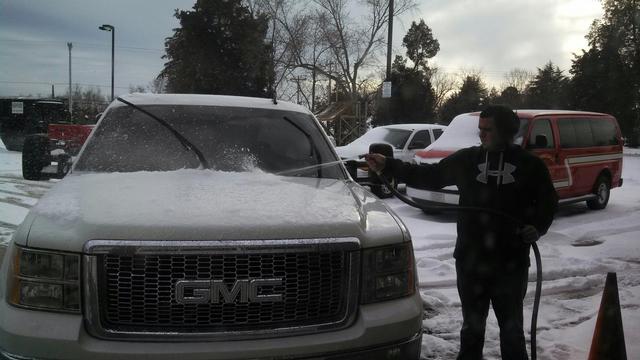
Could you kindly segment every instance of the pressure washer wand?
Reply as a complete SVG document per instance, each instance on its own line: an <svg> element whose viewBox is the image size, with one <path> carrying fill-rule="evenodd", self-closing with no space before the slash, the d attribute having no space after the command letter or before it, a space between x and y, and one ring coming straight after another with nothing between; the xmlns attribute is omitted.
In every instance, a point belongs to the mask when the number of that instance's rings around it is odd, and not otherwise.
<svg viewBox="0 0 640 360"><path fill-rule="evenodd" d="M431 211L458 212L482 212L503 217L507 220L516 224L520 227L524 225L522 221L510 215L503 212L488 208L474 207L455 205L435 205L431 206L422 204L419 204L406 196L400 193L395 187L391 185L387 179L378 172L374 172L379 181L390 190L390 192L400 200L408 205L422 210ZM531 347L531 360L537 360L537 355L536 348L537 344L536 337L538 310L541 296L542 276L542 271L541 256L537 245L535 242L531 244L534 254L536 265L536 287L533 306L531 324L531 335L530 339Z"/></svg>

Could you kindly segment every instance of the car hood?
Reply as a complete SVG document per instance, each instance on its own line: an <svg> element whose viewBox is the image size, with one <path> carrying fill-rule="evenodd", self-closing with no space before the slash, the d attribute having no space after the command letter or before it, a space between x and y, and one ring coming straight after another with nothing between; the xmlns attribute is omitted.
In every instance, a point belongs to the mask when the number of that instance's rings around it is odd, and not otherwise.
<svg viewBox="0 0 640 360"><path fill-rule="evenodd" d="M400 241L409 237L404 226L385 204L356 184L344 180L284 177L258 172L230 173L207 170L178 170L180 171L95 174L72 174L54 186L33 208L21 226L30 226L30 230L17 232L29 236L21 241L32 247L70 251L81 251L88 240L235 240L358 237L363 247L382 245Z"/></svg>

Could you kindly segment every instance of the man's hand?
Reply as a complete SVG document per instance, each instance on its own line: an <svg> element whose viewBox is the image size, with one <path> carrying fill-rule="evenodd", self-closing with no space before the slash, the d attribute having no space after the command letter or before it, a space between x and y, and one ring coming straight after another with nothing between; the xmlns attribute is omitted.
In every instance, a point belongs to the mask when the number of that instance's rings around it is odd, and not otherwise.
<svg viewBox="0 0 640 360"><path fill-rule="evenodd" d="M518 234L522 241L528 244L532 244L538 240L540 236L537 230L534 226L530 225L526 225L524 226L518 230Z"/></svg>
<svg viewBox="0 0 640 360"><path fill-rule="evenodd" d="M386 163L386 157L383 155L376 153L372 153L370 154L365 154L364 157L368 164L369 168L373 171L377 173L381 172L385 167Z"/></svg>

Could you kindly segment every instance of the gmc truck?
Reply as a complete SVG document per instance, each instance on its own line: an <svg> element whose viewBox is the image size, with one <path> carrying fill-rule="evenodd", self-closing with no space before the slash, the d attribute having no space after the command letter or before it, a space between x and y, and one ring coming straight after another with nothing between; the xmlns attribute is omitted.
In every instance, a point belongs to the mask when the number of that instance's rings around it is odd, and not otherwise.
<svg viewBox="0 0 640 360"><path fill-rule="evenodd" d="M72 165L71 172L38 201L15 232L0 264L0 353L7 359L384 359L418 360L421 350L423 304L419 294L411 239L406 227L392 209L351 179L314 115L301 106L267 99L203 95L160 95L136 94L117 99L108 107Z"/></svg>

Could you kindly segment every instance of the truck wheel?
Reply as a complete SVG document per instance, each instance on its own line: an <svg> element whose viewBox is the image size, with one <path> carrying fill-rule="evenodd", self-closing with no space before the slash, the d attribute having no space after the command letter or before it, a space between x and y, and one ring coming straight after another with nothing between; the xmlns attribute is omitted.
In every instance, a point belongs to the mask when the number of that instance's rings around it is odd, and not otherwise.
<svg viewBox="0 0 640 360"><path fill-rule="evenodd" d="M38 134L32 135L26 137L24 142L22 156L22 167L23 177L27 180L44 180L45 178L41 172L43 168L49 164L49 140L47 136L43 134Z"/></svg>
<svg viewBox="0 0 640 360"><path fill-rule="evenodd" d="M604 175L600 175L597 179L594 188L595 199L589 200L587 202L587 206L591 209L595 210L599 210L603 209L607 206L610 196L610 191L611 187L610 182L608 177Z"/></svg>

